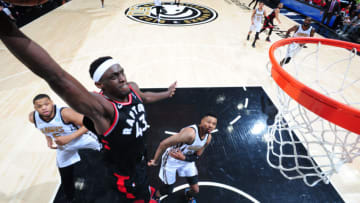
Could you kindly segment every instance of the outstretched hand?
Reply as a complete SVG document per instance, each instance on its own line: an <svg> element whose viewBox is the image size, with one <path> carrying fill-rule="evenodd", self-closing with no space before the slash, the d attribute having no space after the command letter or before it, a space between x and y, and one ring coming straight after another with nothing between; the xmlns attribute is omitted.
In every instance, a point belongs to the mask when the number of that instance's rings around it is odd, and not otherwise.
<svg viewBox="0 0 360 203"><path fill-rule="evenodd" d="M158 165L153 158L152 160L151 160L147 163L149 167L153 166L157 166Z"/></svg>
<svg viewBox="0 0 360 203"><path fill-rule="evenodd" d="M177 84L177 81L174 82L174 83L170 85L168 89L170 99L175 93Z"/></svg>

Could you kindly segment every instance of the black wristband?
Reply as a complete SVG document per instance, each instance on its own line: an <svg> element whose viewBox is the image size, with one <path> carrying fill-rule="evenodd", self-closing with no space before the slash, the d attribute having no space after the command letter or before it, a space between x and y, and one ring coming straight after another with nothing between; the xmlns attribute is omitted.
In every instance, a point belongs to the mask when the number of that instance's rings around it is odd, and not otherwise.
<svg viewBox="0 0 360 203"><path fill-rule="evenodd" d="M190 162L191 162L195 161L199 159L199 156L195 155L197 154L194 154L190 155L185 155L185 161Z"/></svg>

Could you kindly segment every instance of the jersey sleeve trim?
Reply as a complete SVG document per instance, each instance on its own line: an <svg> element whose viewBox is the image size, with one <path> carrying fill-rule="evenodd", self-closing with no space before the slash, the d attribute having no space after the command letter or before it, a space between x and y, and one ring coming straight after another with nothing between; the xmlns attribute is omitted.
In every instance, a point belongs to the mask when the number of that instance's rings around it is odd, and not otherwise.
<svg viewBox="0 0 360 203"><path fill-rule="evenodd" d="M104 136L106 136L111 133L114 128L118 122L119 118L119 114L115 104L112 102L111 103L113 106L115 113L115 117L113 122L109 129L104 133Z"/></svg>
<svg viewBox="0 0 360 203"><path fill-rule="evenodd" d="M143 102L142 98L140 96L133 88L130 84L128 85L129 87L135 94L139 99L142 103Z"/></svg>
<svg viewBox="0 0 360 203"><path fill-rule="evenodd" d="M65 122L62 115L62 111L66 108L68 107L61 107L59 111L61 120L63 123L68 125L69 124L73 124L70 122Z"/></svg>
<svg viewBox="0 0 360 203"><path fill-rule="evenodd" d="M35 128L37 128L37 126L35 116L36 111L33 112L33 117Z"/></svg>

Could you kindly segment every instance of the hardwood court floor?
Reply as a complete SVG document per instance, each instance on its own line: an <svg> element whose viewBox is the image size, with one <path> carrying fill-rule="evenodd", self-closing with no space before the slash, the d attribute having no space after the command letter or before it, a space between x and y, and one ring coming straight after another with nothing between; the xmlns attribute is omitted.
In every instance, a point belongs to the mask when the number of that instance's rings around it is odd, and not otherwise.
<svg viewBox="0 0 360 203"><path fill-rule="evenodd" d="M273 101L276 99L275 94L276 85L272 81L265 68L268 61L268 49L271 44L264 41L265 35L261 35L262 40L258 41L256 48L251 48L251 43L245 40L250 23L250 11L229 1L212 1L208 0L188 1L216 9L219 15L215 21L203 25L182 27L155 26L132 21L123 14L127 8L143 1L138 0L130 1L106 0L104 9L100 8L100 1L74 0L21 28L25 33L45 48L53 58L91 91L96 89L88 74L88 66L96 57L109 55L119 60L124 68L129 81L136 81L140 87L151 88L166 87L177 79L179 87L224 87L261 86ZM30 72L19 62L0 43L0 92L2 96L0 102L0 202L51 202L59 184L59 177L55 162L55 151L47 149L44 136L28 122L27 115L33 109L32 98L36 93L48 93L59 104L65 105L50 89L47 84ZM344 165L332 179L332 183L343 199L347 202L357 202L360 197L360 189L359 158L351 164ZM293 21L281 16L280 30L285 30L294 25ZM272 41L280 40L279 36L272 34ZM329 53L329 57L333 57L333 53Z"/></svg>

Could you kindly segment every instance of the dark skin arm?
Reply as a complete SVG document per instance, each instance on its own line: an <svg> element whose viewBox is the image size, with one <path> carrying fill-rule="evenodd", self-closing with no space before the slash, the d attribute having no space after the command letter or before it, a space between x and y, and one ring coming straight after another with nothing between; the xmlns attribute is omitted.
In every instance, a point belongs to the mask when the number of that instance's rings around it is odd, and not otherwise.
<svg viewBox="0 0 360 203"><path fill-rule="evenodd" d="M294 26L289 29L288 30L286 33L286 38L288 38L289 37L291 32L295 32L298 28L298 25L296 25Z"/></svg>
<svg viewBox="0 0 360 203"><path fill-rule="evenodd" d="M174 151L170 152L170 156L174 158L179 160L183 160L183 162L186 158L184 154L181 151L177 150L179 151ZM210 144L211 140L211 135L209 135L209 136L206 143L202 148L197 151L196 150L196 154L199 158L202 155L206 147Z"/></svg>
<svg viewBox="0 0 360 203"><path fill-rule="evenodd" d="M315 33L316 30L314 28L311 30L310 37L314 37Z"/></svg>
<svg viewBox="0 0 360 203"><path fill-rule="evenodd" d="M97 132L104 133L110 126L113 118L114 112L113 106L102 97L92 95L74 78L57 64L45 50L21 32L13 23L9 21L5 13L0 12L0 38L12 54L16 57L29 69L34 73L46 81L55 92L68 104L75 110L80 113L89 117L94 122Z"/></svg>
<svg viewBox="0 0 360 203"><path fill-rule="evenodd" d="M167 91L159 92L142 92L139 88L137 84L133 82L128 82L139 95L145 104L146 103L151 103L168 98L170 98L174 95L176 90L176 86L177 82L175 82L169 86L168 90Z"/></svg>
<svg viewBox="0 0 360 203"><path fill-rule="evenodd" d="M191 144L194 140L196 135L195 134L195 130L191 128L184 128L177 134L171 136L162 141L158 147L155 154L153 159L148 162L148 166L155 166L159 164L160 158L167 148L181 143Z"/></svg>
<svg viewBox="0 0 360 203"><path fill-rule="evenodd" d="M88 131L85 127L84 128L82 125L83 115L80 114L76 112L70 108L64 108L61 112L62 117L65 123L72 123L78 126L82 126L82 127L80 128L76 131L69 135L65 136L60 136L55 138L55 143L58 145L64 145L81 136Z"/></svg>

